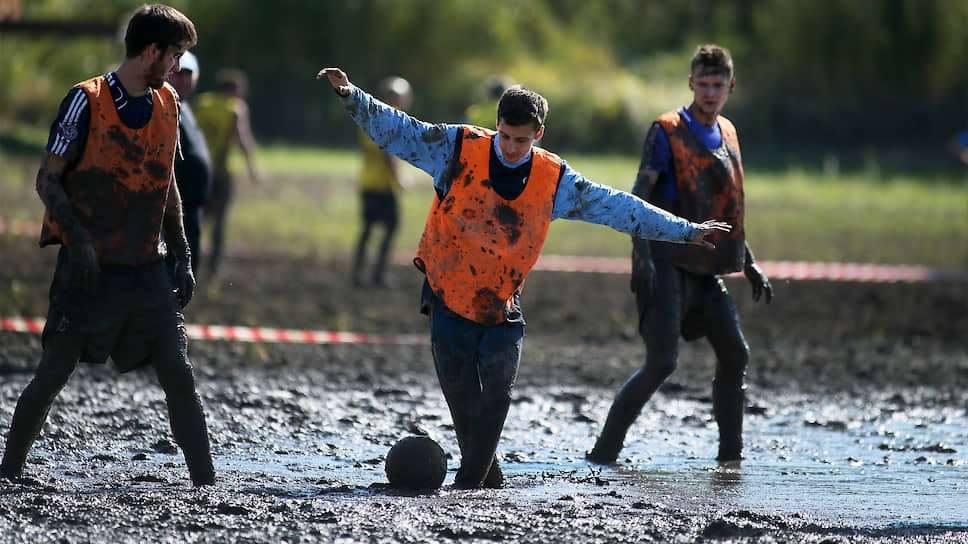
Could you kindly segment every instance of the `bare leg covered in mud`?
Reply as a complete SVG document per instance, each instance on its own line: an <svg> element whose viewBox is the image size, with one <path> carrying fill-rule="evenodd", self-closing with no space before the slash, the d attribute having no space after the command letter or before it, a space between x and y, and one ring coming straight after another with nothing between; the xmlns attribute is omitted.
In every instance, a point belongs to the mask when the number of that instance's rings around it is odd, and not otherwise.
<svg viewBox="0 0 968 544"><path fill-rule="evenodd" d="M431 336L432 348L438 380L452 416L461 456L461 464L454 481L455 487L463 489L488 488L499 488L503 486L503 476L496 457L496 452L510 404L510 394L515 380L520 357L524 325L510 323L493 327L485 327L457 316L436 311L432 314Z"/></svg>
<svg viewBox="0 0 968 544"><path fill-rule="evenodd" d="M654 296L636 293L640 315L640 333L647 347L646 363L628 379L617 394L602 431L586 459L599 464L614 464L622 450L628 430L652 395L676 369L678 360L678 345L680 333L689 341L705 334L716 355L716 375L713 381L713 410L720 432L719 461L739 461L742 457L742 424L745 395L744 379L749 351L741 330L737 311L721 280L711 277L690 276L667 263L657 263Z"/></svg>

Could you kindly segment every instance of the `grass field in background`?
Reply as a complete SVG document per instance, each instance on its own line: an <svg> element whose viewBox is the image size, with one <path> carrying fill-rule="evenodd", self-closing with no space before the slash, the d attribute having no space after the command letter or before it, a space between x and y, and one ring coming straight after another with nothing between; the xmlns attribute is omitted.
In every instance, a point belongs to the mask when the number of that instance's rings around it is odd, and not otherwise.
<svg viewBox="0 0 968 544"><path fill-rule="evenodd" d="M968 176L958 179L937 174L928 179L909 173L884 177L878 172L826 174L794 168L782 172L748 169L746 175L748 241L759 259L868 262L883 264L915 264L956 269L968 268ZM251 183L239 160L236 199L230 212L228 245L298 254L348 255L359 228L359 203L354 180L360 164L355 151L267 145L260 148L258 162L264 177L259 185ZM628 237L607 228L573 221L554 221L544 250L546 254L628 257L630 249ZM33 190L37 161L35 156L0 151L0 217L38 221L42 208ZM415 249L433 194L429 176L403 164L410 187L401 197L402 220L394 248L405 251ZM629 191L639 160L634 157L568 155L569 164L590 179Z"/></svg>

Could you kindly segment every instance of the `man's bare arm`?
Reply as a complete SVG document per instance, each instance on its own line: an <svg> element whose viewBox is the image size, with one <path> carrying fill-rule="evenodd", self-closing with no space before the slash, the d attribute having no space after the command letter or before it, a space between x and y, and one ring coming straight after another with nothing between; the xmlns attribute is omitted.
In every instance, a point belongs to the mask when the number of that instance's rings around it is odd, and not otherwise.
<svg viewBox="0 0 968 544"><path fill-rule="evenodd" d="M254 138L251 128L249 110L246 102L241 102L238 107L235 119L235 123L234 132L239 144L245 158L250 177L253 181L258 182L260 177L256 167L255 158L256 147Z"/></svg>

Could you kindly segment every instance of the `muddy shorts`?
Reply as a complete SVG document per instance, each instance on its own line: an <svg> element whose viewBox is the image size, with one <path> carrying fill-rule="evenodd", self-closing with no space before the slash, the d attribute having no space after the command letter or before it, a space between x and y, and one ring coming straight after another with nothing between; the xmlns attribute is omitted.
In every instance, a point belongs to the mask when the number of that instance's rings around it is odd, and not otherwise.
<svg viewBox="0 0 968 544"><path fill-rule="evenodd" d="M638 291L635 295L639 317L639 331L644 339L653 334L680 335L686 340L694 340L706 336L712 327L720 327L738 320L735 308L722 280L718 276L692 274L664 261L656 260L655 265L655 295L651 298Z"/></svg>
<svg viewBox="0 0 968 544"><path fill-rule="evenodd" d="M66 333L82 335L85 340L80 362L104 364L109 355L120 372L132 370L148 363L150 354L159 341L171 341L179 335L185 335L184 320L176 300L169 271L163 261L137 266L102 265L95 292L87 293L73 287L69 280L70 267L68 250L62 247L59 253L50 292L50 304L42 338L44 343L53 335Z"/></svg>

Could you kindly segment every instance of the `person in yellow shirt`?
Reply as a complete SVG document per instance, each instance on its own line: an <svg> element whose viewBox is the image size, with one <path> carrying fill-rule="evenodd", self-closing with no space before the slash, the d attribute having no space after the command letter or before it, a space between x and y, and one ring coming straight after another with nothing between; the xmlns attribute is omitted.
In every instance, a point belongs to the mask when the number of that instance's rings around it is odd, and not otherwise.
<svg viewBox="0 0 968 544"><path fill-rule="evenodd" d="M230 154L237 146L244 155L251 180L258 183L259 177L255 164L255 141L251 131L249 111L245 98L247 93L247 79L244 73L236 69L223 69L216 74L217 90L201 93L196 99L195 116L208 144L213 165L212 193L205 207L205 215L212 220L211 253L208 269L212 276L218 275L224 248L226 215L233 194L234 176L229 163ZM196 263L201 262L198 256Z"/></svg>
<svg viewBox="0 0 968 544"><path fill-rule="evenodd" d="M365 285L366 248L372 231L377 224L383 224L384 233L377 252L377 259L372 272L371 281L374 286L387 286L386 268L392 240L396 232L399 220L397 194L403 187L398 170L397 159L384 151L360 128L359 134L361 146L362 166L359 183L362 215L362 228L357 243L352 267L352 282L357 287ZM384 79L379 86L379 95L384 102L401 111L408 108L412 100L412 91L409 82L405 79L395 76Z"/></svg>

